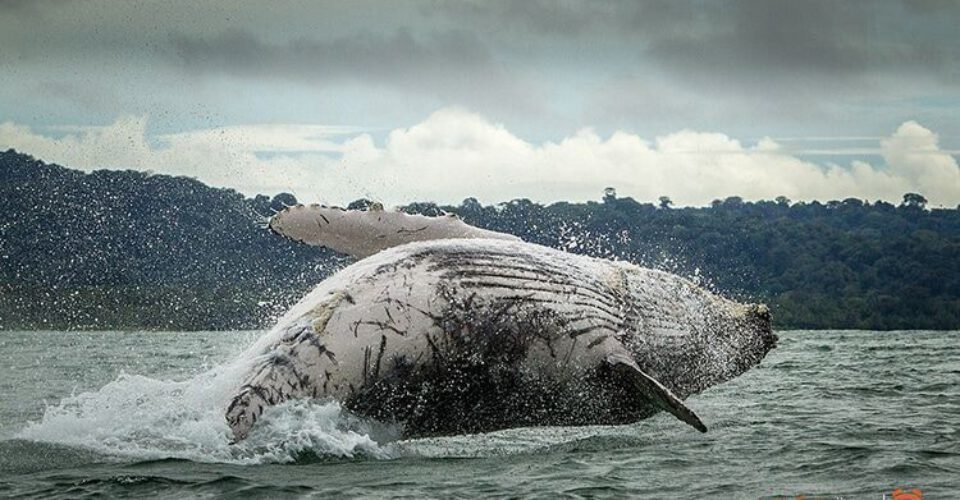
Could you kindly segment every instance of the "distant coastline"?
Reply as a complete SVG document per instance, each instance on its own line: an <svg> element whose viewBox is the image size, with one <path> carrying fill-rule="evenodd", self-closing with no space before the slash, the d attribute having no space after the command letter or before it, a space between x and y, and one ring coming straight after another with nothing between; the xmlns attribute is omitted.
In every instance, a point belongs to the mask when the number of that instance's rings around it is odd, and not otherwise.
<svg viewBox="0 0 960 500"><path fill-rule="evenodd" d="M193 179L128 171L99 171L87 174L12 151L0 152L0 325L0 329L76 329L225 330L263 328L316 283L350 261L327 250L298 245L269 234L257 224L274 209L297 201L289 194L248 198L232 190L213 188ZM624 259L698 279L712 289L732 297L767 302L772 307L776 328L889 330L894 329L954 330L960 328L960 209L928 208L921 193L906 193L900 205L855 199L821 202L793 202L783 197L770 201L747 202L735 196L717 200L709 207L674 208L667 196L650 204L619 196L610 188L597 202L540 204L523 199L485 207L472 198L455 207L413 202L404 210L423 213L455 212L473 225L516 234L526 240L579 253ZM350 204L363 207L365 199Z"/></svg>

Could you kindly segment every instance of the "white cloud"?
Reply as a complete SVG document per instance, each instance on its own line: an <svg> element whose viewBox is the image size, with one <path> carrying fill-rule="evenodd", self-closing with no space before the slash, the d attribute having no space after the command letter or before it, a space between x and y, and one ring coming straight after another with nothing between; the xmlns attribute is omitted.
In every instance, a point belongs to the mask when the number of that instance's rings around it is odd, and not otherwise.
<svg viewBox="0 0 960 500"><path fill-rule="evenodd" d="M955 158L939 149L937 135L912 120L902 124L891 137L881 141L881 150L887 163L896 166L897 172L907 178L931 201L946 203L957 203L960 190L960 168Z"/></svg>
<svg viewBox="0 0 960 500"><path fill-rule="evenodd" d="M938 148L936 134L914 122L906 122L880 144L884 166L855 161L848 166L820 165L795 157L770 138L748 146L724 134L684 130L648 141L634 134L618 132L605 139L586 128L558 142L530 143L479 115L457 108L444 108L414 126L391 131L382 145L356 129L303 125L242 126L199 130L161 136L152 142L146 133L146 118L125 117L106 127L82 128L62 137L50 137L13 123L0 124L0 148L12 147L42 159L88 170L99 168L129 168L196 177L210 184L235 188L247 194L292 191L300 200L342 203L361 197L372 197L393 205L419 199L456 203L471 195L489 203L524 196L541 202L597 200L605 186L615 186L620 194L650 201L665 194L681 205L704 205L716 198L736 195L749 199L771 199L782 194L794 200L858 198L899 201L903 193L913 191L926 195L933 205L953 206L960 202L960 168L952 156Z"/></svg>
<svg viewBox="0 0 960 500"><path fill-rule="evenodd" d="M340 152L341 145L333 140L334 136L355 135L362 130L354 127L315 125L302 125L278 124L276 125L257 125L231 126L181 133L160 135L158 139L172 149L188 148L204 148L214 143L221 147L239 151L252 152Z"/></svg>
<svg viewBox="0 0 960 500"><path fill-rule="evenodd" d="M11 147L44 160L87 171L104 168L117 169L152 170L157 173L194 177L215 186L235 188L247 194L286 191L303 192L305 186L311 186L322 173L315 162L302 161L307 157L278 154L263 158L257 154L266 150L288 152L334 152L341 146L332 142L327 138L345 132L338 128L287 125L283 126L254 126L207 129L157 137L160 146L151 144L146 132L147 118L127 116L107 126L79 128L62 137L45 136L23 126L7 122L0 125L0 149Z"/></svg>

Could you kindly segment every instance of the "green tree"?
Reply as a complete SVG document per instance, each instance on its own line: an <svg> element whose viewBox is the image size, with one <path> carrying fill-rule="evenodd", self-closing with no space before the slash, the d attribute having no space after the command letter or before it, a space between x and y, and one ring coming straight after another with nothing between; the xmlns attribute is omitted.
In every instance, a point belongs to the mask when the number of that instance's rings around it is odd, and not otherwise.
<svg viewBox="0 0 960 500"><path fill-rule="evenodd" d="M903 195L903 200L901 206L902 207L924 210L928 201L926 198L920 194L911 192Z"/></svg>
<svg viewBox="0 0 960 500"><path fill-rule="evenodd" d="M615 188L611 187L608 187L604 189L603 197L603 201L606 203L614 202L617 198L617 193Z"/></svg>

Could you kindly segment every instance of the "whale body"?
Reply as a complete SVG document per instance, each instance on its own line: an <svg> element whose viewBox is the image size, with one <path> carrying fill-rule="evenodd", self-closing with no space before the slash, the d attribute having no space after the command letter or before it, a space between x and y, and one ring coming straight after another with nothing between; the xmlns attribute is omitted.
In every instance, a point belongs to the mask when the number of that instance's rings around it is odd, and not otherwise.
<svg viewBox="0 0 960 500"><path fill-rule="evenodd" d="M320 283L242 356L249 366L225 413L235 439L244 439L267 407L292 399L335 399L355 413L381 421L401 423L404 437L482 432L518 426L612 424L632 423L664 410L703 432L707 428L682 399L737 376L758 363L776 343L766 306L729 301L675 275L630 264L571 254L507 237L489 238L487 233L453 232L449 239L408 240L417 230L397 231L392 221L384 234L403 236L402 242L390 242L392 236L372 239L385 250L353 247L354 254L373 253ZM299 207L286 222L296 222L277 232L311 243L301 231L312 231L303 220L316 219L320 231L336 230L335 224L323 224L335 214L325 207Z"/></svg>

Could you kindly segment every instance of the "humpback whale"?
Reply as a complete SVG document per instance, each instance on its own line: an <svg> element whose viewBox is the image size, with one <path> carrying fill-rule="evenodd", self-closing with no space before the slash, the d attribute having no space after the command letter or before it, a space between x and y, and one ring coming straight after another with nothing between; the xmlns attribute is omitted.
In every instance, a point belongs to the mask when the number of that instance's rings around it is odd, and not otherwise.
<svg viewBox="0 0 960 500"><path fill-rule="evenodd" d="M278 212L267 224L273 232L306 244L324 246L360 259L322 282L291 309L241 357L247 365L224 415L236 441L246 438L265 409L291 399L335 399L354 413L377 420L401 424L405 437L475 433L522 426L614 424L632 423L663 411L704 433L707 426L682 400L711 386L727 381L758 364L776 343L767 306L730 301L675 275L626 263L572 254L519 240L514 236L472 227L453 215L429 217L382 210L346 210L334 207L295 205Z"/></svg>

